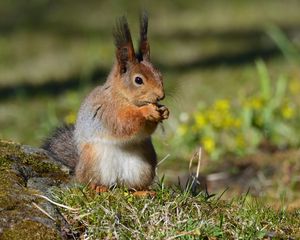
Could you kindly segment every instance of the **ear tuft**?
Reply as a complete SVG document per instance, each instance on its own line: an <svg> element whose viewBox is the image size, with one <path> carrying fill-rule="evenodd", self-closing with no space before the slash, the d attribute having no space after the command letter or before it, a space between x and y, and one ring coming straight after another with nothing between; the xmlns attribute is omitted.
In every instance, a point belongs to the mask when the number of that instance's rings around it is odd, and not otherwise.
<svg viewBox="0 0 300 240"><path fill-rule="evenodd" d="M120 68L120 72L122 73L126 72L126 67L128 63L129 62L133 62L136 60L130 31L129 26L125 15L117 20L113 33L116 49L117 47L116 54L117 60Z"/></svg>
<svg viewBox="0 0 300 240"><path fill-rule="evenodd" d="M118 19L117 19L115 27L113 31L114 41L115 39L115 45L118 49L129 43L132 43L131 35L129 27L128 22L125 16L123 16Z"/></svg>
<svg viewBox="0 0 300 240"><path fill-rule="evenodd" d="M148 41L147 35L148 31L148 16L146 11L143 11L140 16L140 35L139 50L138 57L139 61L146 60L150 60L150 47Z"/></svg>

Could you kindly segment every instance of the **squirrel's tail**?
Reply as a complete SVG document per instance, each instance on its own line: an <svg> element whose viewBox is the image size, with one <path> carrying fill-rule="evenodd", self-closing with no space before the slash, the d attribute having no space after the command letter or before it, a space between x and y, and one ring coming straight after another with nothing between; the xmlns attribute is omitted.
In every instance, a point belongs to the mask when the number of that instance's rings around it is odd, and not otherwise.
<svg viewBox="0 0 300 240"><path fill-rule="evenodd" d="M79 159L73 135L74 135L74 125L66 125L56 129L51 137L50 137L43 143L42 148L48 151L53 158L61 162L69 167L74 171L76 165Z"/></svg>

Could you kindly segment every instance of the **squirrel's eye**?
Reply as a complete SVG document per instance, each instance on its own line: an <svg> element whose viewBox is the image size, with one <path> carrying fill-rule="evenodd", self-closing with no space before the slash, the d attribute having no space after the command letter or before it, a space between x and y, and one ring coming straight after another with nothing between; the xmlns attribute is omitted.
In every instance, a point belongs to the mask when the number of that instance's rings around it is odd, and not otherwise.
<svg viewBox="0 0 300 240"><path fill-rule="evenodd" d="M135 83L138 85L142 85L143 83L143 79L140 77L135 77Z"/></svg>

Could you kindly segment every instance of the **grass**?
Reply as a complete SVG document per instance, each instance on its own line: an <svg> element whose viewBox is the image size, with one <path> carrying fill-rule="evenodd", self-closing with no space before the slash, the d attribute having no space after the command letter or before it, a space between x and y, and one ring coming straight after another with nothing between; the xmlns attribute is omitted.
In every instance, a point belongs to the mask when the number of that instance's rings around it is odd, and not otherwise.
<svg viewBox="0 0 300 240"><path fill-rule="evenodd" d="M219 196L208 197L204 192L194 196L187 190L183 191L177 188L167 188L162 184L158 184L154 188L157 193L156 197L150 198L135 197L125 189L115 188L108 192L97 195L83 186L75 186L61 190L55 191L55 200L72 208L73 210L62 208L63 215L70 224L73 234L78 237L83 236L87 239L194 239L281 239L296 239L300 237L300 210L289 212L282 207L276 210L265 205L262 199L254 199L246 194L230 201L222 201Z"/></svg>

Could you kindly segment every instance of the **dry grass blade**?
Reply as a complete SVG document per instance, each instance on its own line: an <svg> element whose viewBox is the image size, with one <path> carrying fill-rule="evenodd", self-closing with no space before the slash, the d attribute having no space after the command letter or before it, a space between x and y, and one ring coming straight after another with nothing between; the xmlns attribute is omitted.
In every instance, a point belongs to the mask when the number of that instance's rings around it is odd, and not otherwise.
<svg viewBox="0 0 300 240"><path fill-rule="evenodd" d="M196 173L196 178L198 179L200 171L201 163L202 153L202 149L203 148L199 147L198 154L198 161Z"/></svg>
<svg viewBox="0 0 300 240"><path fill-rule="evenodd" d="M170 154L167 154L164 158L157 163L155 170L156 175L158 175L158 166L161 164L170 157Z"/></svg>
<svg viewBox="0 0 300 240"><path fill-rule="evenodd" d="M191 158L189 164L189 173L193 180L193 182L194 184L194 181L198 181L198 179L200 172L201 165L202 153L202 149L200 146L198 150ZM192 170L193 161L198 155L198 160L197 165L196 174L194 177Z"/></svg>
<svg viewBox="0 0 300 240"><path fill-rule="evenodd" d="M34 206L44 214L48 217L54 221L56 220L48 213L42 208L35 203L34 202L32 203L33 205Z"/></svg>
<svg viewBox="0 0 300 240"><path fill-rule="evenodd" d="M35 194L34 195L44 199L51 203L55 205L66 209L72 211L76 211L80 210L78 208L74 208L61 204L58 203L54 201L43 195Z"/></svg>
<svg viewBox="0 0 300 240"><path fill-rule="evenodd" d="M158 166L161 164L170 157L170 154L167 154L162 160L157 163L157 167Z"/></svg>
<svg viewBox="0 0 300 240"><path fill-rule="evenodd" d="M180 237L187 236L191 236L195 235L195 230L191 230L193 231L183 232L177 235L167 238L167 240L172 240Z"/></svg>

